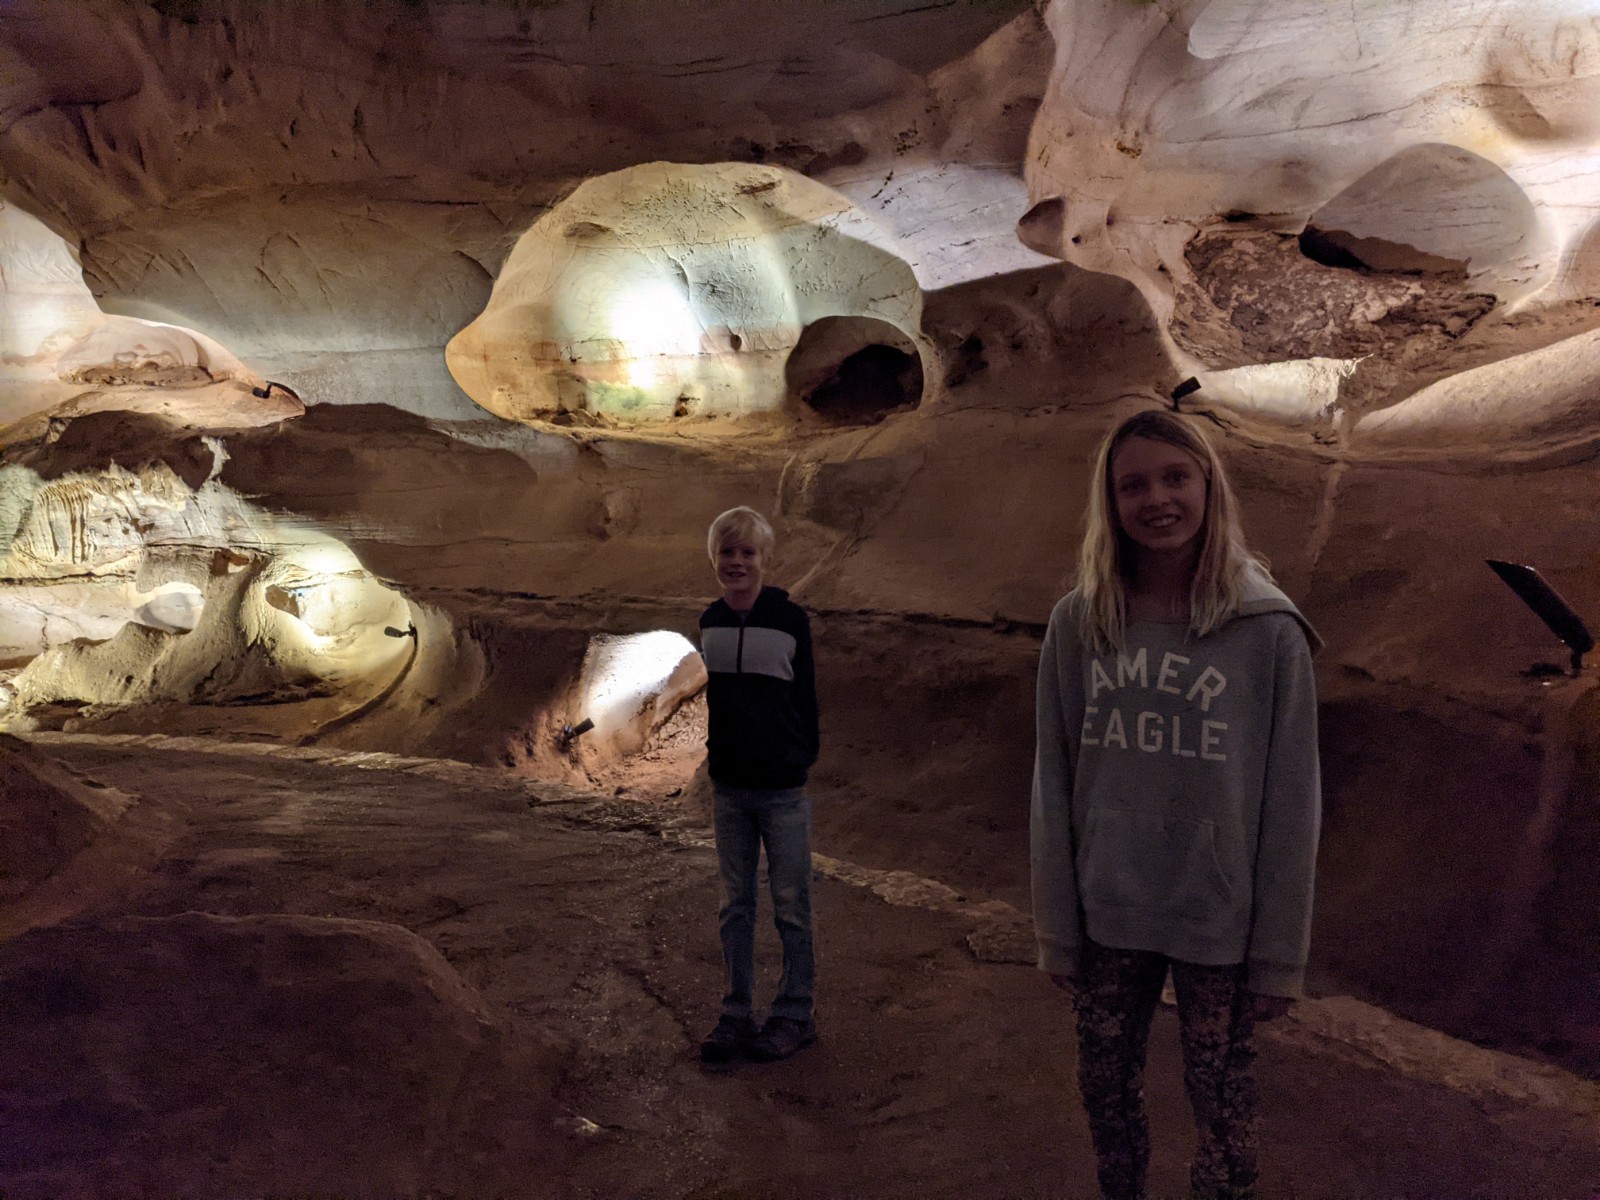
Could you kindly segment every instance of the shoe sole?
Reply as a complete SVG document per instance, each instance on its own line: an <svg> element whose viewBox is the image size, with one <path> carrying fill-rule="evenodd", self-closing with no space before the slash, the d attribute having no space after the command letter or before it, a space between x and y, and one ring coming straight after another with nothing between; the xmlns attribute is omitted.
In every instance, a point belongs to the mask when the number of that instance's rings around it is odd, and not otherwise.
<svg viewBox="0 0 1600 1200"><path fill-rule="evenodd" d="M752 1062L767 1063L784 1061L817 1042L818 1036L814 1033L802 1039L793 1050L783 1054L770 1054L761 1052L753 1048L746 1053Z"/></svg>

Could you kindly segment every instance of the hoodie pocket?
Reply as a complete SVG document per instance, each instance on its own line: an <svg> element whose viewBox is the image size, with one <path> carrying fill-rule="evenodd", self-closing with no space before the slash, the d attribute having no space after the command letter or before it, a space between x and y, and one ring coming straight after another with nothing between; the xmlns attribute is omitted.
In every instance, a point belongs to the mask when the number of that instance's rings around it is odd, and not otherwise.
<svg viewBox="0 0 1600 1200"><path fill-rule="evenodd" d="M1096 807L1087 814L1085 833L1078 861L1080 889L1086 908L1104 907L1160 913L1187 923L1206 924L1233 911L1233 888L1219 861L1214 823L1145 811Z"/></svg>

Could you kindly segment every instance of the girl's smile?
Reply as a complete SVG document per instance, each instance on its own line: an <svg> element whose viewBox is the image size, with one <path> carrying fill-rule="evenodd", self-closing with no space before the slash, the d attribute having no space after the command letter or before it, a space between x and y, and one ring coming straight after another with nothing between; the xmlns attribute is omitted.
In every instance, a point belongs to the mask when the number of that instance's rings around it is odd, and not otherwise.
<svg viewBox="0 0 1600 1200"><path fill-rule="evenodd" d="M1112 484L1118 526L1140 549L1164 555L1189 549L1204 525L1208 486L1201 463L1189 452L1169 443L1133 436L1120 445L1111 464Z"/></svg>

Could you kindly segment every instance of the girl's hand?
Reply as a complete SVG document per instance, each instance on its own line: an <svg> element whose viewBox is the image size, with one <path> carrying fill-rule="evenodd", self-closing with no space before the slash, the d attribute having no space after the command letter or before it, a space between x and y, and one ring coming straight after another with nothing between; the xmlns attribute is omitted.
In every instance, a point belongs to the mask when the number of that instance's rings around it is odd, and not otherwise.
<svg viewBox="0 0 1600 1200"><path fill-rule="evenodd" d="M1070 976L1051 973L1049 977L1056 986L1070 995L1075 995L1078 987Z"/></svg>
<svg viewBox="0 0 1600 1200"><path fill-rule="evenodd" d="M1268 1022L1282 1017L1287 1013L1294 1002L1292 998L1251 993L1253 1017L1257 1023Z"/></svg>

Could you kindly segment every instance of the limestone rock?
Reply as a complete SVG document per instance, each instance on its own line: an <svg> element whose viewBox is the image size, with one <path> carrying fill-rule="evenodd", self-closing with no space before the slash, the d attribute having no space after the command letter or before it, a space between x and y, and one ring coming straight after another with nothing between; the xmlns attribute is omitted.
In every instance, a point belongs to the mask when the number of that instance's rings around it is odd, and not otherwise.
<svg viewBox="0 0 1600 1200"><path fill-rule="evenodd" d="M1234 367L1293 357L1345 357L1366 351L1362 330L1384 313L1423 298L1453 335L1483 312L1478 293L1529 311L1600 290L1593 229L1600 218L1596 161L1587 149L1600 133L1600 6L1547 0L1416 5L1202 0L1133 6L1113 0L1054 0L1047 16L1057 44L1055 71L1032 134L1027 178L1035 206L1020 227L1024 242L1073 263L1135 281L1183 350L1207 368ZM1381 280L1349 279L1346 288L1377 288L1369 298L1318 314L1320 288L1295 287L1295 272L1267 272L1255 302L1244 313L1215 295L1192 251L1197 235L1248 246L1286 237L1310 258L1383 273L1418 294L1411 300L1383 297ZM1274 341L1280 323L1300 319L1319 333L1303 345ZM1250 328L1264 313L1274 331L1251 345Z"/></svg>
<svg viewBox="0 0 1600 1200"><path fill-rule="evenodd" d="M368 921L285 915L231 917L192 912L173 916L84 921L29 932L0 947L0 998L11 1032L0 1048L0 1071L7 1080L8 1135L0 1155L0 1172L19 1195L136 1194L154 1174L173 1193L232 1195L269 1176L284 1193L408 1197L424 1164L477 1119L504 1133L514 1123L553 1124L554 1061L538 1044L512 1043L479 996L428 942L401 927ZM490 1097L518 1092L516 1114Z"/></svg>
<svg viewBox="0 0 1600 1200"><path fill-rule="evenodd" d="M1325 205L1331 219L1361 225L1349 233L1404 242L1409 233L1459 240L1417 248L1470 260L1473 276L1491 278L1504 296L1574 286L1569 256L1598 214L1591 166L1569 150L1600 134L1594 99L1600 86L1600 8L1547 1L1415 6L1369 3L1339 8L1312 2L1267 4L1262 0L1200 0L1135 8L1109 0L1056 0L1048 17L1057 42L1056 73L1034 131L1029 183L1035 199L1061 198L1067 212L1058 249L1071 261L1136 276L1161 309L1170 309L1172 284L1156 277L1185 233L1235 214L1263 215L1294 231ZM1404 175L1453 170L1467 186L1444 187L1466 220L1418 222L1415 196L1384 189L1369 173L1389 163L1391 189ZM1454 148L1447 156L1403 170L1428 144ZM1365 178L1363 195L1347 192Z"/></svg>
<svg viewBox="0 0 1600 1200"><path fill-rule="evenodd" d="M29 710L51 705L118 706L164 701L216 704L382 690L407 668L414 643L384 632L407 629L417 618L405 598L376 580L342 541L306 524L267 513L215 479L227 453L213 437L172 438L164 427L128 423L132 414L109 412L81 417L56 441L11 447L0 473L0 662L22 670L6 682L6 719L27 723Z"/></svg>
<svg viewBox="0 0 1600 1200"><path fill-rule="evenodd" d="M225 348L201 333L167 324L103 313L96 304L65 241L16 205L0 201L0 426L77 401L80 410L149 406L149 389L198 389L233 384L231 391L249 408L250 388L263 388L265 382Z"/></svg>
<svg viewBox="0 0 1600 1200"><path fill-rule="evenodd" d="M30 887L49 877L95 840L132 802L126 795L112 789L92 786L16 737L0 734L0 900L15 899Z"/></svg>
<svg viewBox="0 0 1600 1200"><path fill-rule="evenodd" d="M927 6L884 0L815 4L776 0L672 0L646 5L559 0L509 7L462 0L377 0L363 6L192 2L155 6L108 0L17 0L1 17L0 171L8 194L81 246L90 285L118 311L204 330L307 398L387 404L456 421L480 416L445 371L439 347L481 311L513 240L585 179L657 160L780 165L835 187L902 239L925 288L1040 261L1010 235L1025 198L1017 166L1050 55L1032 0Z"/></svg>
<svg viewBox="0 0 1600 1200"><path fill-rule="evenodd" d="M743 164L691 165L652 163L588 180L523 235L504 266L484 313L451 341L446 354L452 373L467 393L490 410L516 420L580 413L625 423L681 416L738 416L777 413L815 390L852 356L876 344L920 366L927 344L920 331L921 293L914 274L888 237L860 209L833 191L788 170ZM798 363L796 350L812 326L841 317L854 322L824 348Z"/></svg>

